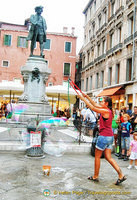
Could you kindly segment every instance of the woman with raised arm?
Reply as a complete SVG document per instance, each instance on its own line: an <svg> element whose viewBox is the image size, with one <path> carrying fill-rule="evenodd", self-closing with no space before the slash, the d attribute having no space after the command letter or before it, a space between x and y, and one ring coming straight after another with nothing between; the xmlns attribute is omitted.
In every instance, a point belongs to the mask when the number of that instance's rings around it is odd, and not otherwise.
<svg viewBox="0 0 137 200"><path fill-rule="evenodd" d="M87 178L90 180L98 182L99 180L100 160L103 150L104 152L105 158L112 166L116 171L118 174L118 179L115 184L118 185L124 181L126 180L126 178L123 174L120 168L116 162L111 156L111 150L114 139L113 133L112 130L112 120L113 116L112 111L112 99L109 97L103 97L103 99L101 103L99 104L95 102L87 95L82 93L82 95L78 95L79 98L86 103L87 106L92 110L98 113L100 113L100 119L99 136L97 140L95 152L94 175Z"/></svg>

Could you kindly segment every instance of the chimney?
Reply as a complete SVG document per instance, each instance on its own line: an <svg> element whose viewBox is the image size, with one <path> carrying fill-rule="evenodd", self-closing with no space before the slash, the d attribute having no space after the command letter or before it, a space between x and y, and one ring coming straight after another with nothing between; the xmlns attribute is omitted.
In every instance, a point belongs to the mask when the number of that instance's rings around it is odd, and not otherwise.
<svg viewBox="0 0 137 200"><path fill-rule="evenodd" d="M30 18L27 18L24 23L25 26L27 26L27 30L30 30L31 25Z"/></svg>
<svg viewBox="0 0 137 200"><path fill-rule="evenodd" d="M68 32L68 28L67 27L63 27L63 33L67 33Z"/></svg>
<svg viewBox="0 0 137 200"><path fill-rule="evenodd" d="M72 27L72 33L70 34L74 35L75 27Z"/></svg>

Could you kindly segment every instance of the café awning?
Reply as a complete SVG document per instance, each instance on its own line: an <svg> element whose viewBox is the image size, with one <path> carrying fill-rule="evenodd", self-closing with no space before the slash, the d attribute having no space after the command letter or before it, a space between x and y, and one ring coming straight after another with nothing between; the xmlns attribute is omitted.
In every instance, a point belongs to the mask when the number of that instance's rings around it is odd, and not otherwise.
<svg viewBox="0 0 137 200"><path fill-rule="evenodd" d="M68 87L66 87L62 85L56 85L54 86L50 86L45 88L46 92L45 90L46 95L50 98L51 97L53 102L53 98L57 98L59 100L63 100L68 101L68 97L69 95L70 103L73 104L76 102L76 97L77 95L74 89L70 87L68 91ZM23 93L24 89L24 85L20 83L12 81L2 81L4 82L0 82L0 96L7 95L11 98L11 94L12 96L13 94L19 96Z"/></svg>
<svg viewBox="0 0 137 200"><path fill-rule="evenodd" d="M68 93L69 93L70 103L74 104L76 101L76 97L77 95L74 89L73 88L69 88L69 92L68 90L68 88L62 85L54 85L56 86L52 86L46 87L46 94L48 97L57 98L61 100L61 99L64 100L68 101Z"/></svg>
<svg viewBox="0 0 137 200"><path fill-rule="evenodd" d="M106 96L111 96L117 93L122 87L120 85L119 87L109 88L110 89L105 89L98 94L97 97Z"/></svg>

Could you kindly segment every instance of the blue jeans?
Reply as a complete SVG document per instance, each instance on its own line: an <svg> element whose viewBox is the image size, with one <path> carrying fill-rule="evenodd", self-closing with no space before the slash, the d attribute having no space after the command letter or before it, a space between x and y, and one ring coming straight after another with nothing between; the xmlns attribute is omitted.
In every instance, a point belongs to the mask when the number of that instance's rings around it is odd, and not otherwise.
<svg viewBox="0 0 137 200"><path fill-rule="evenodd" d="M129 150L130 146L130 137L123 137L122 135L121 140L121 145L122 149L124 149Z"/></svg>
<svg viewBox="0 0 137 200"><path fill-rule="evenodd" d="M114 136L98 136L97 143L96 144L96 148L103 151L106 149L112 149L112 145L114 140Z"/></svg>

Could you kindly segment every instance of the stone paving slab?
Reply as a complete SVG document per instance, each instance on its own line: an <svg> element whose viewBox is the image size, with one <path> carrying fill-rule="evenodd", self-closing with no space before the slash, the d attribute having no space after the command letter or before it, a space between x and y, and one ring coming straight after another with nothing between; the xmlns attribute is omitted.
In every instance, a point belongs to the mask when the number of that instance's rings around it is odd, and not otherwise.
<svg viewBox="0 0 137 200"><path fill-rule="evenodd" d="M122 185L118 186L114 185L114 183L117 179L117 174L110 165L105 159L101 159L100 182L96 183L87 180L88 176L93 174L94 168L94 158L87 154L65 154L61 157L57 157L48 155L42 159L27 158L22 154L5 153L1 153L0 158L1 173L0 174L0 200L43 200L47 199L62 200L78 200L76 199L85 200L98 200L102 199L109 200L136 200L137 194L137 170L134 169L128 170L127 167L129 163L119 160L113 155L112 155L118 163L121 168L128 179ZM42 168L43 165L51 165L51 171L49 176L45 176L43 173ZM44 196L43 192L46 188L50 192L50 196Z"/></svg>

